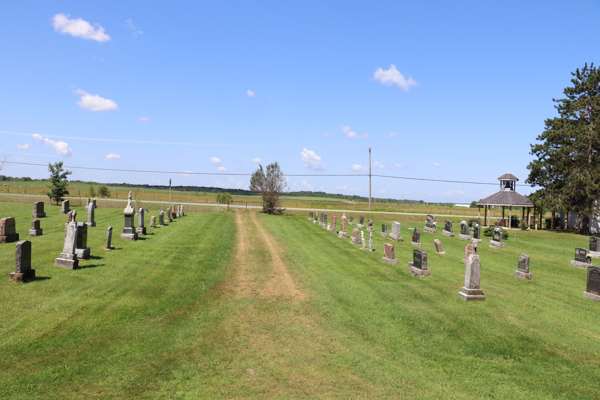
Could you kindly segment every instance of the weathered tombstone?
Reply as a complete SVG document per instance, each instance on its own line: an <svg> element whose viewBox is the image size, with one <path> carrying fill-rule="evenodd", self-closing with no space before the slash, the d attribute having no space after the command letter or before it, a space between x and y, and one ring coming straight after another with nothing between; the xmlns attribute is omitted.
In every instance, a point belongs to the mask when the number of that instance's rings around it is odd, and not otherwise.
<svg viewBox="0 0 600 400"><path fill-rule="evenodd" d="M474 224L473 229L473 236L472 241L474 244L477 243L481 243L480 231L480 227L478 224Z"/></svg>
<svg viewBox="0 0 600 400"><path fill-rule="evenodd" d="M436 217L433 215L427 215L426 224L424 228L424 231L432 233L436 233L437 232L436 221Z"/></svg>
<svg viewBox="0 0 600 400"><path fill-rule="evenodd" d="M420 237L420 233L419 228L415 227L413 231L411 244L414 246L421 247Z"/></svg>
<svg viewBox="0 0 600 400"><path fill-rule="evenodd" d="M149 227L152 228L156 228L156 216L152 216L151 219L151 221Z"/></svg>
<svg viewBox="0 0 600 400"><path fill-rule="evenodd" d="M389 237L388 227L386 223L384 223L381 225L381 229L380 236L383 237Z"/></svg>
<svg viewBox="0 0 600 400"><path fill-rule="evenodd" d="M589 254L594 258L600 258L600 241L598 237L590 237L589 240Z"/></svg>
<svg viewBox="0 0 600 400"><path fill-rule="evenodd" d="M137 235L133 220L135 212L131 204L132 200L132 192L129 192L128 197L128 203L124 211L124 226L123 233L120 234L120 238L128 240L137 240Z"/></svg>
<svg viewBox="0 0 600 400"><path fill-rule="evenodd" d="M165 215L164 217L164 212L161 210L159 214L159 226L165 226L164 223Z"/></svg>
<svg viewBox="0 0 600 400"><path fill-rule="evenodd" d="M33 209L32 218L41 218L46 217L46 213L44 211L44 202L37 202L33 204Z"/></svg>
<svg viewBox="0 0 600 400"><path fill-rule="evenodd" d="M310 211L308 213L308 219L310 222L313 218L313 213L314 212Z"/></svg>
<svg viewBox="0 0 600 400"><path fill-rule="evenodd" d="M390 243L385 243L384 246L384 255L381 259L386 263L392 264L396 264L397 262L394 245Z"/></svg>
<svg viewBox="0 0 600 400"><path fill-rule="evenodd" d="M355 216L351 215L350 214L348 222L350 226L351 225L354 225L354 217Z"/></svg>
<svg viewBox="0 0 600 400"><path fill-rule="evenodd" d="M583 293L585 298L596 301L600 302L600 267L590 266L588 269L587 280L587 284L586 291Z"/></svg>
<svg viewBox="0 0 600 400"><path fill-rule="evenodd" d="M96 200L98 199L92 199L88 198L88 202L86 206L83 208L88 209L89 209L90 205L94 208L96 208Z"/></svg>
<svg viewBox="0 0 600 400"><path fill-rule="evenodd" d="M171 205L168 210L170 215L172 219L176 219L177 217L176 211L175 207L176 207L175 205Z"/></svg>
<svg viewBox="0 0 600 400"><path fill-rule="evenodd" d="M366 241L364 237L364 231L359 232L361 233L361 245L360 249L367 249L367 246Z"/></svg>
<svg viewBox="0 0 600 400"><path fill-rule="evenodd" d="M9 274L9 281L20 283L24 283L35 279L35 270L31 268L31 241L23 240L16 243L16 263L15 272Z"/></svg>
<svg viewBox="0 0 600 400"><path fill-rule="evenodd" d="M369 233L368 250L370 251L374 251L373 246L372 232L369 232Z"/></svg>
<svg viewBox="0 0 600 400"><path fill-rule="evenodd" d="M413 261L408 261L408 271L412 273L412 275L418 278L425 277L431 275L431 271L428 268L428 255L427 251L420 249L413 249Z"/></svg>
<svg viewBox="0 0 600 400"><path fill-rule="evenodd" d="M458 293L458 297L466 301L477 300L482 301L486 299L483 292L480 288L480 260L479 255L471 254L465 264L465 278L464 285Z"/></svg>
<svg viewBox="0 0 600 400"><path fill-rule="evenodd" d="M183 204L179 207L181 207L180 214L181 217L185 216L185 207Z"/></svg>
<svg viewBox="0 0 600 400"><path fill-rule="evenodd" d="M106 240L105 241L104 250L112 250L115 248L113 247L112 246L112 228L113 227L109 226L107 232Z"/></svg>
<svg viewBox="0 0 600 400"><path fill-rule="evenodd" d="M328 214L326 213L324 213L324 221L323 228L327 230L329 227L329 223Z"/></svg>
<svg viewBox="0 0 600 400"><path fill-rule="evenodd" d="M436 239L433 241L436 249L436 253L439 254L446 254L444 250L443 246L440 240L438 239Z"/></svg>
<svg viewBox="0 0 600 400"><path fill-rule="evenodd" d="M96 208L94 203L90 203L87 208L88 210L88 220L86 224L89 227L94 227L96 226L95 219L95 210Z"/></svg>
<svg viewBox="0 0 600 400"><path fill-rule="evenodd" d="M373 231L372 224L373 224L372 219L368 219L368 225L366 230L369 232L372 232Z"/></svg>
<svg viewBox="0 0 600 400"><path fill-rule="evenodd" d="M591 258L592 257L588 257L588 250L583 248L576 248L575 251L575 259L571 261L571 265L579 268L586 269L590 266L592 265Z"/></svg>
<svg viewBox="0 0 600 400"><path fill-rule="evenodd" d="M333 216L332 217L332 222L330 228L330 232L337 234L337 228L336 230L337 224L337 216L335 215Z"/></svg>
<svg viewBox="0 0 600 400"><path fill-rule="evenodd" d="M39 220L35 220L33 221L32 222L32 228L28 231L28 235L31 236L39 236L43 235L43 231L44 230L40 229L40 222Z"/></svg>
<svg viewBox="0 0 600 400"><path fill-rule="evenodd" d="M445 220L444 223L444 227L443 234L448 237L454 237L454 235L452 229L452 221L450 220Z"/></svg>
<svg viewBox="0 0 600 400"><path fill-rule="evenodd" d="M167 208L165 212L165 222L172 222L172 217L171 213L170 208Z"/></svg>
<svg viewBox="0 0 600 400"><path fill-rule="evenodd" d="M75 253L76 253L78 259L88 259L91 254L91 248L87 247L87 236L88 230L87 232L88 227L86 223L80 222L76 224L78 228L77 233L77 242L76 249Z"/></svg>
<svg viewBox="0 0 600 400"><path fill-rule="evenodd" d="M180 205L177 205L176 208L176 218L181 218L181 209Z"/></svg>
<svg viewBox="0 0 600 400"><path fill-rule="evenodd" d="M69 204L69 200L63 200L62 203L60 211L61 214L66 214L70 211Z"/></svg>
<svg viewBox="0 0 600 400"><path fill-rule="evenodd" d="M16 231L16 223L14 218L10 217L5 217L7 218L0 219L0 243L10 243L14 242L19 241L19 235Z"/></svg>
<svg viewBox="0 0 600 400"><path fill-rule="evenodd" d="M399 222L393 221L392 224L392 231L388 236L392 241L396 241L400 242L403 241L403 237L401 235L401 226Z"/></svg>
<svg viewBox="0 0 600 400"><path fill-rule="evenodd" d="M361 243L361 241L359 235L360 230L357 228L353 228L352 232L351 243L355 245L360 245Z"/></svg>
<svg viewBox="0 0 600 400"><path fill-rule="evenodd" d="M341 218L340 225L339 238L347 238L347 231L346 233L347 225L347 219L345 213L344 213Z"/></svg>
<svg viewBox="0 0 600 400"><path fill-rule="evenodd" d="M136 229L136 232L138 236L141 235L146 235L147 233L146 228L144 225L144 216L145 212L143 208L139 208L139 215L138 219L139 225Z"/></svg>
<svg viewBox="0 0 600 400"><path fill-rule="evenodd" d="M492 240L490 240L489 245L490 248L503 249L504 249L504 235L503 231L499 228L495 228L494 227Z"/></svg>
<svg viewBox="0 0 600 400"><path fill-rule="evenodd" d="M73 218L71 220L72 212L68 213L70 221L67 225L67 233L64 242L63 252L61 253L59 257L55 259L55 265L63 267L70 269L74 269L78 268L78 261L76 253L77 240L78 234L77 236L78 227L76 222Z"/></svg>
<svg viewBox="0 0 600 400"><path fill-rule="evenodd" d="M472 239L470 235L469 234L469 230L468 223L465 221L461 221L460 224L460 230L459 239L464 240L470 240Z"/></svg>
<svg viewBox="0 0 600 400"><path fill-rule="evenodd" d="M357 227L362 229L363 227L364 229L364 216L360 215L359 220L359 224L357 224Z"/></svg>
<svg viewBox="0 0 600 400"><path fill-rule="evenodd" d="M530 280L532 279L532 275L530 271L530 258L528 255L524 254L520 254L518 260L517 269L515 272L517 278Z"/></svg>
<svg viewBox="0 0 600 400"><path fill-rule="evenodd" d="M460 261L465 262L466 262L471 254L476 254L476 249L473 244L469 244L464 246L464 258Z"/></svg>

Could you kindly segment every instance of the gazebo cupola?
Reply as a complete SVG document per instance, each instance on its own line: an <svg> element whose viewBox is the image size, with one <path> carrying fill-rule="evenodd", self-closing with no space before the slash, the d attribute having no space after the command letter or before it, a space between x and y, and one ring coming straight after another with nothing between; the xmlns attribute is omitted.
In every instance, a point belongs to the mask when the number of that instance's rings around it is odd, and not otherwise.
<svg viewBox="0 0 600 400"><path fill-rule="evenodd" d="M500 182L500 190L505 190L516 191L516 183L519 179L510 173L510 172L505 174L498 178Z"/></svg>

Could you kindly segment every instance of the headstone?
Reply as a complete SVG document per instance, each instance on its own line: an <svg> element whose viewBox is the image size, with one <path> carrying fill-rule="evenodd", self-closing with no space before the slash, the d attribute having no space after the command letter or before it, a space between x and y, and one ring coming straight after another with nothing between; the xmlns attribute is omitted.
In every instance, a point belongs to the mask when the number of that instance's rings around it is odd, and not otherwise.
<svg viewBox="0 0 600 400"><path fill-rule="evenodd" d="M367 249L367 246L366 241L364 237L364 231L360 231L361 235L361 245L360 249Z"/></svg>
<svg viewBox="0 0 600 400"><path fill-rule="evenodd" d="M337 234L337 228L336 230L337 224L337 216L335 215L333 216L332 217L332 222L330 228L330 232Z"/></svg>
<svg viewBox="0 0 600 400"><path fill-rule="evenodd" d="M571 261L571 265L579 268L586 269L590 266L592 265L591 258L592 257L588 257L588 255L589 251L587 249L581 248L576 248L575 251L575 259Z"/></svg>
<svg viewBox="0 0 600 400"><path fill-rule="evenodd" d="M347 231L346 233L347 227L347 218L345 214L346 213L344 213L341 218L340 225L339 238L347 238Z"/></svg>
<svg viewBox="0 0 600 400"><path fill-rule="evenodd" d="M600 267L591 266L588 267L587 282L586 291L583 293L585 298L596 301L600 302Z"/></svg>
<svg viewBox="0 0 600 400"><path fill-rule="evenodd" d="M32 228L29 230L28 235L31 236L39 236L43 235L43 231L40 227L40 222L39 220L36 220L32 221Z"/></svg>
<svg viewBox="0 0 600 400"><path fill-rule="evenodd" d="M173 219L176 219L177 218L176 205L171 205L171 207L170 211Z"/></svg>
<svg viewBox="0 0 600 400"><path fill-rule="evenodd" d="M504 249L504 236L503 231L499 228L495 228L494 227L492 240L490 240L489 245L490 248L503 249Z"/></svg>
<svg viewBox="0 0 600 400"><path fill-rule="evenodd" d="M372 219L368 219L368 223L367 230L368 232L372 232L373 231L372 224Z"/></svg>
<svg viewBox="0 0 600 400"><path fill-rule="evenodd" d="M362 232L357 228L353 228L352 233L351 243L356 245L360 245L361 243L359 232Z"/></svg>
<svg viewBox="0 0 600 400"><path fill-rule="evenodd" d="M310 222L313 218L313 213L314 212L310 211L308 213L308 219Z"/></svg>
<svg viewBox="0 0 600 400"><path fill-rule="evenodd" d="M389 236L388 227L386 223L383 223L381 226L381 231L380 236L383 237L387 237Z"/></svg>
<svg viewBox="0 0 600 400"><path fill-rule="evenodd" d="M69 200L63 200L62 203L60 211L61 214L66 214L70 211L69 204Z"/></svg>
<svg viewBox="0 0 600 400"><path fill-rule="evenodd" d="M454 237L453 231L452 228L452 221L450 220L445 220L444 223L444 227L443 234L448 237Z"/></svg>
<svg viewBox="0 0 600 400"><path fill-rule="evenodd" d="M413 276L420 278L425 277L431 275L431 272L428 268L428 255L427 251L420 249L413 249L413 261L408 261L408 271L412 273Z"/></svg>
<svg viewBox="0 0 600 400"><path fill-rule="evenodd" d="M80 222L76 224L78 228L77 233L77 242L76 249L75 253L76 253L78 259L88 259L91 254L91 248L87 247L87 239L88 227L86 223Z"/></svg>
<svg viewBox="0 0 600 400"><path fill-rule="evenodd" d="M436 217L433 215L427 215L426 224L424 228L424 231L432 233L436 233L437 232L436 221Z"/></svg>
<svg viewBox="0 0 600 400"><path fill-rule="evenodd" d="M32 218L41 218L46 217L46 213L44 211L44 202L37 202L33 204L33 209Z"/></svg>
<svg viewBox="0 0 600 400"><path fill-rule="evenodd" d="M149 228L156 228L156 216L152 216L151 218L151 222L150 223Z"/></svg>
<svg viewBox="0 0 600 400"><path fill-rule="evenodd" d="M403 241L403 239L401 235L401 226L399 222L393 221L392 224L392 231L388 236L391 240L396 241Z"/></svg>
<svg viewBox="0 0 600 400"><path fill-rule="evenodd" d="M168 207L165 212L165 217L164 221L167 222L172 222L172 217L171 212L169 207Z"/></svg>
<svg viewBox="0 0 600 400"><path fill-rule="evenodd" d="M413 231L412 238L412 243L410 243L414 246L421 247L420 237L420 233L419 228L415 227Z"/></svg>
<svg viewBox="0 0 600 400"><path fill-rule="evenodd" d="M350 214L349 221L349 225L354 225L354 217L351 215Z"/></svg>
<svg viewBox="0 0 600 400"><path fill-rule="evenodd" d="M138 219L139 225L136 230L137 235L146 235L147 231L146 232L146 228L144 225L144 216L145 212L143 208L139 208L139 215Z"/></svg>
<svg viewBox="0 0 600 400"><path fill-rule="evenodd" d="M176 208L176 218L181 218L181 209L180 205L177 205Z"/></svg>
<svg viewBox="0 0 600 400"><path fill-rule="evenodd" d="M473 229L473 235L472 242L475 243L481 243L480 231L480 227L478 224L474 224Z"/></svg>
<svg viewBox="0 0 600 400"><path fill-rule="evenodd" d="M387 263L392 264L396 264L397 262L394 245L389 243L385 243L384 246L384 257L382 257L382 260Z"/></svg>
<svg viewBox="0 0 600 400"><path fill-rule="evenodd" d="M161 210L159 214L159 226L165 226L164 222L165 216L164 217L164 212Z"/></svg>
<svg viewBox="0 0 600 400"><path fill-rule="evenodd" d="M459 239L464 240L470 240L472 239L470 235L469 234L469 230L468 223L465 221L461 221L460 224L460 232Z"/></svg>
<svg viewBox="0 0 600 400"><path fill-rule="evenodd" d="M181 217L185 216L185 207L182 203L181 207L180 214Z"/></svg>
<svg viewBox="0 0 600 400"><path fill-rule="evenodd" d="M370 251L374 251L373 246L372 232L369 232L369 233L368 250Z"/></svg>
<svg viewBox="0 0 600 400"><path fill-rule="evenodd" d="M600 258L600 238L596 237L590 237L589 240L589 254L594 258Z"/></svg>
<svg viewBox="0 0 600 400"><path fill-rule="evenodd" d="M476 249L473 244L469 244L464 246L464 256L462 260L460 261L465 262L466 262L471 254L476 254Z"/></svg>
<svg viewBox="0 0 600 400"><path fill-rule="evenodd" d="M362 215L360 215L359 220L359 224L357 224L357 227L360 228L364 228L364 216Z"/></svg>
<svg viewBox="0 0 600 400"><path fill-rule="evenodd" d="M524 254L520 254L518 260L517 266L517 270L515 272L517 278L530 280L532 279L532 275L530 271L530 258L528 255Z"/></svg>
<svg viewBox="0 0 600 400"><path fill-rule="evenodd" d="M115 248L113 247L112 246L112 228L113 227L109 226L107 232L106 240L105 241L104 250L112 250Z"/></svg>
<svg viewBox="0 0 600 400"><path fill-rule="evenodd" d="M477 300L482 301L486 299L480 287L480 260L479 255L471 254L465 264L465 278L464 285L458 293L458 297L466 301Z"/></svg>
<svg viewBox="0 0 600 400"><path fill-rule="evenodd" d="M14 273L9 273L9 281L20 283L24 283L35 279L35 270L31 268L31 241L23 240L16 243L16 265Z"/></svg>
<svg viewBox="0 0 600 400"><path fill-rule="evenodd" d="M10 217L0 219L0 243L10 243L19 241L19 235L16 231L16 223L14 218Z"/></svg>
<svg viewBox="0 0 600 400"><path fill-rule="evenodd" d="M83 208L88 209L89 209L90 205L94 208L96 208L96 200L98 199L93 199L87 198L88 202L86 206Z"/></svg>
<svg viewBox="0 0 600 400"><path fill-rule="evenodd" d="M77 236L78 227L76 221L72 220L67 224L67 232L66 236L64 240L64 244L63 251L58 258L55 259L55 265L63 267L70 269L74 269L78 268L78 260L75 252L77 245ZM69 218L70 220L73 212L69 212Z"/></svg>
<svg viewBox="0 0 600 400"><path fill-rule="evenodd" d="M438 239L436 239L433 241L436 249L436 253L439 254L446 254L444 250L443 246L440 240Z"/></svg>
<svg viewBox="0 0 600 400"><path fill-rule="evenodd" d="M89 227L94 227L96 226L95 219L95 210L96 208L94 203L90 203L88 206L88 220L86 224Z"/></svg>
<svg viewBox="0 0 600 400"><path fill-rule="evenodd" d="M132 192L130 191L128 195L128 203L124 211L124 226L123 233L120 234L120 238L128 240L137 240L137 235L133 220L135 211L134 210L131 203L132 201Z"/></svg>

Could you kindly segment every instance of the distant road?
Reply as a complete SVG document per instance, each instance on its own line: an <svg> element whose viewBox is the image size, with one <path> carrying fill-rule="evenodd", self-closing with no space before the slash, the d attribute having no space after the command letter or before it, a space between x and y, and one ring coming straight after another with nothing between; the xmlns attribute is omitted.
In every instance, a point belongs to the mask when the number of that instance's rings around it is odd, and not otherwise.
<svg viewBox="0 0 600 400"><path fill-rule="evenodd" d="M287 207L286 210L295 211L305 211L330 212L362 214L377 214L400 215L415 215L422 216L433 215L437 217L473 218L478 217L475 215L454 215L436 214L418 213L396 212L380 211L358 210L338 210L314 208L293 208ZM198 206L220 207L214 203L169 202L165 201L157 201L139 200L144 203L165 204L180 204ZM231 208L252 209L261 209L262 206L230 205ZM21 194L14 194L0 193L0 195L11 196L44 197L43 195ZM97 202L105 201L118 202L127 202L127 199L98 199ZM83 199L88 197L65 197L65 199ZM224 208L227 206L225 205L219 205ZM488 216L488 218L495 218L497 217Z"/></svg>

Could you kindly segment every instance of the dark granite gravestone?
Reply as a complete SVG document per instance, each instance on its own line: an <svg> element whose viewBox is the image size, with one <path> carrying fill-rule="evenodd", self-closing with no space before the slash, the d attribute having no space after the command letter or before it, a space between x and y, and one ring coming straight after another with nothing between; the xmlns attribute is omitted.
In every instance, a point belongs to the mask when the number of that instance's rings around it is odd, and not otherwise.
<svg viewBox="0 0 600 400"><path fill-rule="evenodd" d="M420 233L419 228L415 227L413 231L412 238L412 245L414 246L421 247L420 238Z"/></svg>
<svg viewBox="0 0 600 400"><path fill-rule="evenodd" d="M123 233L119 234L122 239L137 241L138 237L134 223L134 216L135 212L132 206L132 194L133 193L129 192L128 197L128 203L124 211L124 226ZM167 214L168 216L172 213L169 207Z"/></svg>
<svg viewBox="0 0 600 400"><path fill-rule="evenodd" d="M517 278L524 279L529 279L529 281L532 277L532 274L530 272L530 258L528 255L524 254L520 254L518 260L517 269L515 272Z"/></svg>
<svg viewBox="0 0 600 400"><path fill-rule="evenodd" d="M33 209L32 218L41 218L46 217L46 213L44 211L44 202L37 202L33 204Z"/></svg>
<svg viewBox="0 0 600 400"><path fill-rule="evenodd" d="M372 226L373 222L372 219L368 219L368 225L366 230L369 232L372 232L373 230Z"/></svg>
<svg viewBox="0 0 600 400"><path fill-rule="evenodd" d="M77 236L76 249L75 253L78 259L88 259L91 254L91 248L87 247L88 225L83 222L78 222L77 225L78 229L77 230Z"/></svg>
<svg viewBox="0 0 600 400"><path fill-rule="evenodd" d="M600 302L600 267L589 266L588 269L587 283L586 292L584 292L584 297L596 301Z"/></svg>
<svg viewBox="0 0 600 400"><path fill-rule="evenodd" d="M424 229L426 232L435 233L437 232L436 223L436 217L432 215L427 215L426 224L424 228Z"/></svg>
<svg viewBox="0 0 600 400"><path fill-rule="evenodd" d="M598 248L598 238L596 237L590 237L589 240L589 250L592 251L596 252L599 251Z"/></svg>
<svg viewBox="0 0 600 400"><path fill-rule="evenodd" d="M387 237L389 236L388 232L388 228L387 224L383 223L381 226L381 231L380 236L383 237Z"/></svg>
<svg viewBox="0 0 600 400"><path fill-rule="evenodd" d="M9 273L9 281L20 283L24 283L35 279L35 270L31 268L31 242L23 240L16 243L16 265L14 273Z"/></svg>
<svg viewBox="0 0 600 400"><path fill-rule="evenodd" d="M590 266L592 265L591 260L588 256L589 251L587 249L583 248L576 248L575 251L575 259L571 261L571 265L579 268L586 269Z"/></svg>
<svg viewBox="0 0 600 400"><path fill-rule="evenodd" d="M107 235L105 241L104 250L112 250L115 248L113 247L112 246L112 228L113 227L109 226L107 231Z"/></svg>
<svg viewBox="0 0 600 400"><path fill-rule="evenodd" d="M70 211L69 204L69 200L63 200L62 203L60 211L61 214L66 214Z"/></svg>
<svg viewBox="0 0 600 400"><path fill-rule="evenodd" d="M452 221L448 220L445 220L444 223L444 227L443 234L448 237L454 237L454 235L452 229Z"/></svg>
<svg viewBox="0 0 600 400"><path fill-rule="evenodd" d="M16 223L14 218L10 217L0 219L0 243L10 243L15 242L19 240L19 235L16 231Z"/></svg>
<svg viewBox="0 0 600 400"><path fill-rule="evenodd" d="M364 228L364 216L360 215L359 220L359 224L357 224L357 227L360 228Z"/></svg>
<svg viewBox="0 0 600 400"><path fill-rule="evenodd" d="M477 225L473 227L473 239L476 240L481 240L480 233L480 227Z"/></svg>
<svg viewBox="0 0 600 400"><path fill-rule="evenodd" d="M39 220L36 220L32 221L32 228L28 231L28 235L31 236L36 237L34 236L39 236L43 235L43 231L40 227L40 222Z"/></svg>
<svg viewBox="0 0 600 400"><path fill-rule="evenodd" d="M504 235L503 231L499 228L494 228L493 233L492 240L490 240L489 245L490 248L503 249L504 249Z"/></svg>
<svg viewBox="0 0 600 400"><path fill-rule="evenodd" d="M420 249L413 249L413 261L408 263L408 269L414 276L419 278L431 275L431 272L428 268L428 255L427 251Z"/></svg>

